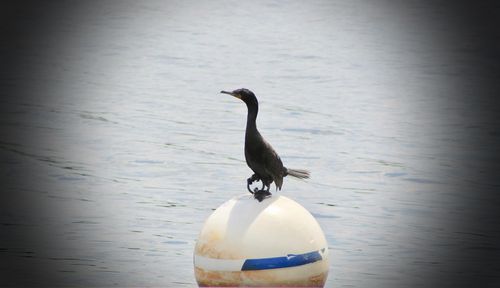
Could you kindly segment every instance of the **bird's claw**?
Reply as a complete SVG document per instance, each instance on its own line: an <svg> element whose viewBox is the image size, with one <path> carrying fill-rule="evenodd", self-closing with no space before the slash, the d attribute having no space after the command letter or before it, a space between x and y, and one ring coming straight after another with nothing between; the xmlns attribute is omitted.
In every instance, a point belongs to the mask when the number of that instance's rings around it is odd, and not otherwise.
<svg viewBox="0 0 500 288"><path fill-rule="evenodd" d="M254 198L261 202L266 198L271 197L272 194L268 191L264 190L257 190L257 188L255 188L254 193Z"/></svg>

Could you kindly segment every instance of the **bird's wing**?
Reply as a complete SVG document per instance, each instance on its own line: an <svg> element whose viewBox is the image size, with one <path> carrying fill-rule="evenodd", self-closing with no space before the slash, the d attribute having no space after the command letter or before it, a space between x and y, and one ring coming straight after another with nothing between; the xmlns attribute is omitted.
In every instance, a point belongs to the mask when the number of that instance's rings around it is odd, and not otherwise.
<svg viewBox="0 0 500 288"><path fill-rule="evenodd" d="M269 143L265 141L264 142L268 149L264 149L263 157L264 163L265 161L265 166L267 173L271 175L275 183L277 188L281 189L284 174L284 170L282 162L279 156Z"/></svg>

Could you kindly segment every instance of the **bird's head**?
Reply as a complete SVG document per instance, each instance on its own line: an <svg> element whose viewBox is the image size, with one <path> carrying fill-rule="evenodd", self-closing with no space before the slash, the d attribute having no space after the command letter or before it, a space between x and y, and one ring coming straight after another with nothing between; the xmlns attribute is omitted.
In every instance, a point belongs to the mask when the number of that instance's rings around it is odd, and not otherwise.
<svg viewBox="0 0 500 288"><path fill-rule="evenodd" d="M222 91L219 93L228 94L242 100L243 101L248 105L258 105L257 99L253 92L245 88L241 88L230 92L226 91Z"/></svg>

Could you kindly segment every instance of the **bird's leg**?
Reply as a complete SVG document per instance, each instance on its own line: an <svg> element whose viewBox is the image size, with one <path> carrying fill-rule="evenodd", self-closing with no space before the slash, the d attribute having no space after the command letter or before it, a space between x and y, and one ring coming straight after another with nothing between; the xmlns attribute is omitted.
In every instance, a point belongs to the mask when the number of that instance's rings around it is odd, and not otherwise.
<svg viewBox="0 0 500 288"><path fill-rule="evenodd" d="M250 185L255 181L259 181L260 179L257 174L253 174L250 178L247 179L247 189L251 194L255 194L253 193L257 192L257 188L254 189L254 191L251 190Z"/></svg>
<svg viewBox="0 0 500 288"><path fill-rule="evenodd" d="M250 188L250 186L253 182L250 177L249 179L248 177L247 182L247 189L251 194L255 194L254 193Z"/></svg>

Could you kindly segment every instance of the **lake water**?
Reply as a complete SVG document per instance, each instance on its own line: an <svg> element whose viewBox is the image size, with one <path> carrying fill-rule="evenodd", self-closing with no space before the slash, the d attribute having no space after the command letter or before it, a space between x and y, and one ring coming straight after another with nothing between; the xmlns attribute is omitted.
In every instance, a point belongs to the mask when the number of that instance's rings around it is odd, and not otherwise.
<svg viewBox="0 0 500 288"><path fill-rule="evenodd" d="M475 251L490 253L491 241L480 228L462 224L469 218L498 224L498 220L481 217L479 209L468 209L493 201L487 197L474 198L466 191L499 189L492 183L479 182L482 164L497 161L477 150L473 139L480 139L484 126L476 114L495 115L494 108L479 111L462 96L476 89L474 72L466 69L476 59L457 41L455 27L442 17L448 7L415 3L399 7L381 1L247 2L149 1L145 3L127 2L88 2L48 4L45 25L37 28L36 47L21 41L15 49L22 60L2 82L20 95L1 98L3 136L0 142L3 179L2 239L0 269L5 272L5 283L30 285L135 286L196 287L192 259L194 244L205 219L223 202L246 191L246 180L251 174L243 155L246 108L243 103L218 91L245 87L254 91L260 102L258 126L263 136L274 146L286 166L311 170L312 178L307 181L285 180L281 194L298 201L313 214L324 230L330 249L330 272L326 287L399 287L445 285L460 272L461 262L477 260ZM496 267L469 269L469 277L480 277ZM27 27L38 24L20 14L21 20Z"/></svg>

